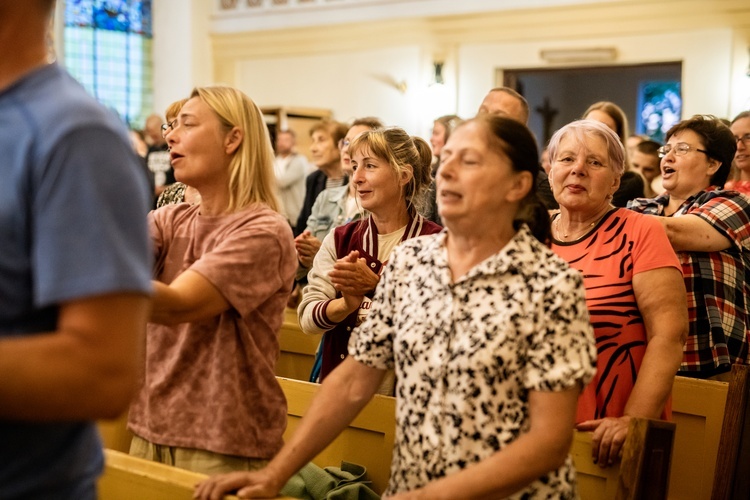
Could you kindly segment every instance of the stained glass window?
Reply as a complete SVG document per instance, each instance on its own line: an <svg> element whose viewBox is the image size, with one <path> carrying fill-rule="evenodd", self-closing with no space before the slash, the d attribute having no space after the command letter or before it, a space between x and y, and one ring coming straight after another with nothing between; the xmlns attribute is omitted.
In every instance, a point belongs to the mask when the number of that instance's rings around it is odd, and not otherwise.
<svg viewBox="0 0 750 500"><path fill-rule="evenodd" d="M87 90L104 104L113 109L130 125L141 127L152 107L152 45L151 0L65 0L64 61L69 72L80 81Z"/></svg>

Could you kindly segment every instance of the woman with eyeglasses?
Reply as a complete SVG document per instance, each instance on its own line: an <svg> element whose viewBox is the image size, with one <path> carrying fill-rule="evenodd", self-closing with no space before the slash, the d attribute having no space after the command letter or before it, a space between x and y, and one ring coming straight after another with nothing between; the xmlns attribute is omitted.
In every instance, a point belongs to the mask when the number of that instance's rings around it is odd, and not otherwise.
<svg viewBox="0 0 750 500"><path fill-rule="evenodd" d="M278 333L297 264L292 234L287 220L276 211L273 152L261 110L243 92L227 86L197 87L165 132L176 178L199 191L202 200L200 204L175 203L150 212L148 220L155 258L152 307L145 343L145 367L141 387L130 409L128 425L134 436L129 453L136 456L203 473L261 468L280 449L286 422L286 400L274 373L279 351Z"/></svg>
<svg viewBox="0 0 750 500"><path fill-rule="evenodd" d="M165 205L181 203L186 203L195 204L200 202L200 195L197 190L181 182L176 181L165 188L158 198L156 204L157 209ZM167 134L175 124L180 111L188 99L181 99L174 102L167 107L165 114L166 122L161 126L163 137Z"/></svg>
<svg viewBox="0 0 750 500"><path fill-rule="evenodd" d="M731 123L730 128L735 138L737 149L734 159L733 169L730 173L730 178L725 185L725 189L730 190L734 190L746 194L750 194L750 111L744 111L737 115Z"/></svg>
<svg viewBox="0 0 750 500"><path fill-rule="evenodd" d="M722 191L738 146L732 131L715 116L696 115L673 126L667 133L667 142L660 150L664 194L655 198L634 200L628 208L642 213L657 215L665 228L671 244L679 257L688 294L689 332L679 373L683 376L726 379L732 363L748 364L750 358L748 338L750 323L748 304L750 297L750 198L736 191Z"/></svg>
<svg viewBox="0 0 750 500"><path fill-rule="evenodd" d="M595 379L586 386L578 401L576 423L579 430L593 432L593 458L604 467L617 460L627 435L630 419L634 417L670 419L671 415L670 395L674 378L682 358L682 348L688 328L685 289L678 261L660 224L652 218L613 206L612 199L620 184L624 170L625 150L616 133L603 123L593 120L580 120L568 124L553 135L548 146L551 165L549 180L561 212L552 219L552 250L582 274L586 292L586 300L597 344L597 365Z"/></svg>

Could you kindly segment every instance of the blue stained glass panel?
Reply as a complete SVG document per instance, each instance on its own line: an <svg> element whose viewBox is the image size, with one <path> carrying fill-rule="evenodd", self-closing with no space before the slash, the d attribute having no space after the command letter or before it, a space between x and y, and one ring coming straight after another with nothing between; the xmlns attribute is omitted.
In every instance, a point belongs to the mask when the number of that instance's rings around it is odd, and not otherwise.
<svg viewBox="0 0 750 500"><path fill-rule="evenodd" d="M105 105L113 109L130 125L142 125L145 118L151 112L152 94L152 57L151 53L152 41L151 0L67 0L65 4L64 62L71 74L78 79L87 90Z"/></svg>
<svg viewBox="0 0 750 500"><path fill-rule="evenodd" d="M151 0L67 0L65 7L65 26L92 27L103 30L135 33L152 37Z"/></svg>

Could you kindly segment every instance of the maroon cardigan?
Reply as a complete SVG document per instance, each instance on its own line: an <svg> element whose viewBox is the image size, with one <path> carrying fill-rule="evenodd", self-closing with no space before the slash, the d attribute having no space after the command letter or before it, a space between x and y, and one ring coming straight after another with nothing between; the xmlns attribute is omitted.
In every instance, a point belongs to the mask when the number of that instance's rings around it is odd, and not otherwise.
<svg viewBox="0 0 750 500"><path fill-rule="evenodd" d="M334 239L337 259L343 258L351 252L355 250L359 252L360 258L364 258L370 268L375 274L380 275L383 265L377 258L378 253L377 238L377 228L371 217L334 228ZM320 377L320 382L337 366L341 363L348 353L348 344L352 329L357 325L358 309L324 334L322 349L322 363ZM402 241L419 236L434 234L441 231L442 227L418 215L410 219L403 236ZM318 305L323 308L320 312L325 318L325 308L330 301ZM374 289L365 295L371 299L374 295ZM336 299L342 296L337 292Z"/></svg>

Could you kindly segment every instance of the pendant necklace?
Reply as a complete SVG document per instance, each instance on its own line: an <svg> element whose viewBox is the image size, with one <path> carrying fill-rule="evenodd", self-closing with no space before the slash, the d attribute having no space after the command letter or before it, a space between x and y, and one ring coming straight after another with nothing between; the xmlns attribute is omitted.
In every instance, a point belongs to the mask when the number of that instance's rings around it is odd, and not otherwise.
<svg viewBox="0 0 750 500"><path fill-rule="evenodd" d="M576 241L582 238L587 235L590 230L610 212L611 206L604 214L595 220L583 229L583 234L577 238L576 238L571 241ZM558 238L563 241L567 241L569 236L568 232L562 232L560 229L560 225L561 213L554 219L555 231L557 232ZM576 233L580 232L582 230L577 230Z"/></svg>

